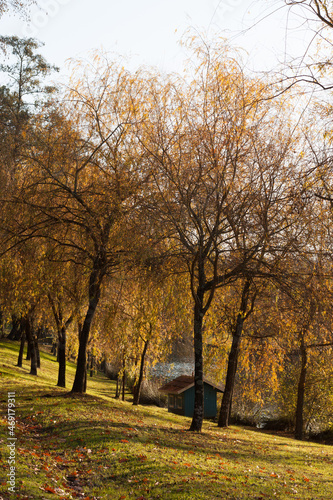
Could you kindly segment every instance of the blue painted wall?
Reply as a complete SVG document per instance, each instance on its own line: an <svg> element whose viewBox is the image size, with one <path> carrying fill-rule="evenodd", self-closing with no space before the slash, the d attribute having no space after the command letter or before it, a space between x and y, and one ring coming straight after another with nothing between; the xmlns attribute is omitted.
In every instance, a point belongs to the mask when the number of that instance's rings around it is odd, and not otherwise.
<svg viewBox="0 0 333 500"><path fill-rule="evenodd" d="M205 383L204 384L204 418L214 418L217 413L217 391L211 386ZM185 416L192 417L194 410L194 399L195 395L194 386L180 394L183 396L183 409L168 407L168 411Z"/></svg>

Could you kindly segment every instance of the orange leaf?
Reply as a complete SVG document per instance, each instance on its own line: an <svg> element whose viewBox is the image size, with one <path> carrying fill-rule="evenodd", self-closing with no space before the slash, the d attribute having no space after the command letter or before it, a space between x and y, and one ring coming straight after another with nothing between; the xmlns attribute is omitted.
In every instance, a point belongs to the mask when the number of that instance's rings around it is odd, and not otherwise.
<svg viewBox="0 0 333 500"><path fill-rule="evenodd" d="M43 488L46 492L55 493L55 490L52 488L48 486L44 486Z"/></svg>

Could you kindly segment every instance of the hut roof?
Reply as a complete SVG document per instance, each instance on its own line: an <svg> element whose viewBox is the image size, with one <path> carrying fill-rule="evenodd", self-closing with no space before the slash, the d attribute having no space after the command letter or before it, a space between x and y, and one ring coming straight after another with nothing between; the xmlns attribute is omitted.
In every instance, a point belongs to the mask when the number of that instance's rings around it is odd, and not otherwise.
<svg viewBox="0 0 333 500"><path fill-rule="evenodd" d="M194 376L181 375L160 387L159 391L167 393L176 394L180 394L185 391L194 386ZM204 376L204 382L214 388L219 392L223 392L223 388L214 384L208 380Z"/></svg>

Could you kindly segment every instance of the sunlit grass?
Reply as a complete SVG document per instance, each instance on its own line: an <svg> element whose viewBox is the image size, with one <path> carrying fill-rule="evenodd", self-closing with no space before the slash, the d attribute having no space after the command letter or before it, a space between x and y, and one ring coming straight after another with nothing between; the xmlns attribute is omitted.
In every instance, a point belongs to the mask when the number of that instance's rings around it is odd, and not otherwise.
<svg viewBox="0 0 333 500"><path fill-rule="evenodd" d="M332 471L333 447L294 440L281 434L273 435L238 427L219 429L213 422L205 421L202 434L188 433L190 419L168 413L165 409L153 407L134 407L129 400L124 402L114 399L115 384L101 374L88 381L88 395L71 397L67 390L55 387L58 367L53 356L42 354L42 367L37 377L30 376L28 361L21 370L15 367L18 345L2 341L0 345L0 358L1 416L6 416L7 391L16 391L17 443L17 495L11 498L26 499L63 498L108 499L163 499L167 500L226 499L331 499L333 487ZM2 453L0 464L5 478L8 467L6 453ZM68 388L70 389L75 366L68 364ZM1 438L4 445L6 440L7 424L3 417ZM6 480L1 480L0 491L6 493Z"/></svg>

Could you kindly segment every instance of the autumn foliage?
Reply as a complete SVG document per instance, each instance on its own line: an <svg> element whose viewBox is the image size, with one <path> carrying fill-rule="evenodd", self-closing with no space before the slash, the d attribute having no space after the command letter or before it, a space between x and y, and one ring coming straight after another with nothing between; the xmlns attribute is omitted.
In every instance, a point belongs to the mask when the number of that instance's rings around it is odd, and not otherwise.
<svg viewBox="0 0 333 500"><path fill-rule="evenodd" d="M17 88L1 88L0 176L6 189L1 195L1 288L0 303L3 332L12 325L12 338L28 341L31 357L31 373L37 375L38 338L47 333L58 347L59 369L58 386L66 386L66 356L76 359L77 367L71 393L85 393L88 376L100 362L112 361L125 391L126 377L132 379L135 404L139 402L142 382L156 362L169 359L177 342L192 339L195 383L195 403L191 431L201 431L203 419L203 376L208 374L225 385L218 425L227 427L232 416L245 417L260 426L265 420L285 418L296 428L296 437L302 438L304 432L327 426L332 416L332 262L331 243L332 197L331 133L321 130L330 107L322 108L314 126L305 113L300 119L293 97L286 93L272 99L272 82L267 78L249 75L242 65L240 55L223 41L209 47L196 37L186 40L193 59L184 75L160 75L157 70L128 71L119 61L110 61L107 54L97 52L90 62L78 61L66 86L56 93L30 77L32 68L42 81L41 60L30 55L39 47L34 44L26 54L30 65L25 80L16 78ZM32 85L39 86L43 96L32 112L25 97ZM9 69L15 76L18 65Z"/></svg>

